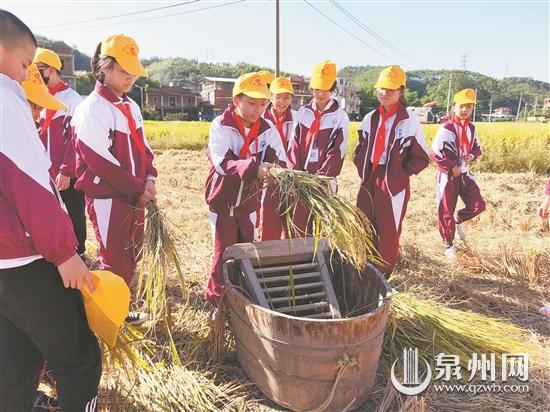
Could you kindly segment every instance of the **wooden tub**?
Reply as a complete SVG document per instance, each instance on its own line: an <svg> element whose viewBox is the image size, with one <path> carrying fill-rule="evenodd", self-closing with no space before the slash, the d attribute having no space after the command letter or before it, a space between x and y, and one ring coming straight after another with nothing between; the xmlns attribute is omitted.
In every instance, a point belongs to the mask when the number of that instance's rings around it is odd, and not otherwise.
<svg viewBox="0 0 550 412"><path fill-rule="evenodd" d="M260 306L251 301L247 286L243 279L238 250L252 247L257 251L258 259L252 264L266 266L275 264L301 262L313 256L313 244L311 240L305 243L293 244L290 252L281 257L281 242L288 249L288 240L233 245L225 254L224 273L227 286L224 300L229 309L232 328L236 342L237 357L243 369L251 381L269 398L283 407L297 411L349 411L362 405L370 394L374 381L390 310L391 289L384 276L369 264L360 276L350 267L342 264L339 259L326 255L327 261L332 261L331 274L343 315L352 314L352 316L339 319L310 319L283 314Z"/></svg>

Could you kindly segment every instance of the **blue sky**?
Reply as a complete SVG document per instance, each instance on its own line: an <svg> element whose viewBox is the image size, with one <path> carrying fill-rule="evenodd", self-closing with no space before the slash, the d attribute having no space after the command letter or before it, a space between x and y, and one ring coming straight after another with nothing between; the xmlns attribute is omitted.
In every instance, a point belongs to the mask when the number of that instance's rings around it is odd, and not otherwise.
<svg viewBox="0 0 550 412"><path fill-rule="evenodd" d="M340 1L336 2L391 46L386 45L371 35L329 1L309 1L316 11L304 1L281 1L281 70L308 75L315 64L322 60L331 59L340 67L348 65L378 65L399 64L406 69L432 68L457 69L461 68L461 55L468 54L467 68L498 78L506 76L525 76L549 82L549 31L550 1ZM106 17L171 5L183 2L41 1L1 0L1 7L15 13L36 33L74 45L87 54L91 54L96 44L109 34L122 32L133 36L140 46L142 56L178 57L195 58L201 61L234 63L242 61L275 67L275 2L246 0L230 4L237 0L199 1L162 10L122 17L102 19ZM213 6L219 7L185 14L181 13ZM101 20L75 24L70 23L93 19Z"/></svg>

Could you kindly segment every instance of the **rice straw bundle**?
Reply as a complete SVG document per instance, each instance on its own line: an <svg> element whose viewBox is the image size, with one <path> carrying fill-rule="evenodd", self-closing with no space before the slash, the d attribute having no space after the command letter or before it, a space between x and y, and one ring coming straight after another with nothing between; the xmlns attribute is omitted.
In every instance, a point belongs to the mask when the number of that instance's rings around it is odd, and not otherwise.
<svg viewBox="0 0 550 412"><path fill-rule="evenodd" d="M360 272L368 261L376 263L381 261L373 242L374 232L372 226L365 215L360 209L332 191L331 185L332 178L302 172L279 168L270 168L270 183L274 186L279 215L284 216L289 237L297 237L305 235L292 223L292 214L297 207L305 207L309 212L308 223L311 222L313 226L313 233L316 239L324 238L351 264Z"/></svg>
<svg viewBox="0 0 550 412"><path fill-rule="evenodd" d="M144 300L144 308L149 314L153 327L160 323L165 331L169 349L169 356L177 365L181 364L172 333L171 309L166 295L167 279L175 267L184 300L188 302L185 283L178 253L167 223L167 218L158 208L156 204L149 202L146 207L147 211L142 252L142 261L138 284L137 297Z"/></svg>
<svg viewBox="0 0 550 412"><path fill-rule="evenodd" d="M473 312L460 310L446 307L433 301L420 300L407 293L399 293L392 296L391 314L384 358L388 365L400 356L404 348L411 347L417 347L428 355L436 355L440 353L459 356L462 364L467 368L467 361L471 358L472 353L483 354L495 353L497 362L500 362L502 353L528 353L530 357L539 358L540 350L533 344L529 343L529 333L524 329L496 318L489 317Z"/></svg>

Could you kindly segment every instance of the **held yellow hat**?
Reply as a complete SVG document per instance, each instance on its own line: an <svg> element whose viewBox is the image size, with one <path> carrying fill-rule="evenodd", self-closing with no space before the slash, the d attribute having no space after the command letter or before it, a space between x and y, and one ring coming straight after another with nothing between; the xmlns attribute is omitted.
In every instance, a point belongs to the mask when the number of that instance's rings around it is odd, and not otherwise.
<svg viewBox="0 0 550 412"><path fill-rule="evenodd" d="M27 80L20 83L28 100L37 105L46 109L57 110L67 109L67 106L50 94L38 70L37 66L33 63L27 67Z"/></svg>
<svg viewBox="0 0 550 412"><path fill-rule="evenodd" d="M457 92L454 96L453 100L455 103L464 104L476 104L476 93L474 89L464 89Z"/></svg>
<svg viewBox="0 0 550 412"><path fill-rule="evenodd" d="M139 49L138 45L131 37L121 34L107 36L102 42L101 47L101 54L115 58L118 63L124 70L133 75L138 76L147 76L147 73L141 64L138 57Z"/></svg>
<svg viewBox="0 0 550 412"><path fill-rule="evenodd" d="M374 87L377 88L396 90L403 86L404 87L406 83L406 75L403 69L398 66L390 66L382 70Z"/></svg>
<svg viewBox="0 0 550 412"><path fill-rule="evenodd" d="M289 78L284 76L281 76L274 79L270 86L270 92L273 94L278 94L287 93L294 94L294 91L293 86L290 79Z"/></svg>
<svg viewBox="0 0 550 412"><path fill-rule="evenodd" d="M257 72L260 76L268 85L272 83L275 78L274 74L266 70L262 70Z"/></svg>
<svg viewBox="0 0 550 412"><path fill-rule="evenodd" d="M245 74L239 77L235 83L233 90L233 97L234 97L240 94L244 94L252 98L261 99L269 99L270 97L268 88L266 83L258 73L254 72Z"/></svg>
<svg viewBox="0 0 550 412"><path fill-rule="evenodd" d="M312 89L325 90L330 90L334 84L336 80L337 76L336 64L330 60L326 60L316 65L313 69L312 77L310 81L310 86Z"/></svg>
<svg viewBox="0 0 550 412"><path fill-rule="evenodd" d="M52 67L61 72L62 67L62 63L60 57L53 51L48 49L42 48L37 48L33 63L42 63Z"/></svg>
<svg viewBox="0 0 550 412"><path fill-rule="evenodd" d="M95 287L95 291L92 294L85 283L81 291L84 298L84 306L89 327L100 338L110 347L115 346L119 329L123 323L128 314L130 301L130 291L126 283L123 278L109 271L91 271Z"/></svg>

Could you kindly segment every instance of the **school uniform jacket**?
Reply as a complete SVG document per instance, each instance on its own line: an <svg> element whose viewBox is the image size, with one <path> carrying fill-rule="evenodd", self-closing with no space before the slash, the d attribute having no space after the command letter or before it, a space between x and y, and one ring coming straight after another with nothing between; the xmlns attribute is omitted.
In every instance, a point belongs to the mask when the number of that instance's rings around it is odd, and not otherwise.
<svg viewBox="0 0 550 412"><path fill-rule="evenodd" d="M385 176L385 182L391 195L395 196L409 185L410 176L419 173L429 165L429 159L422 129L415 115L400 104L395 117L394 127L391 128L386 148L387 154ZM359 141L353 159L363 186L368 182L372 171L371 157L380 119L380 113L376 109L365 116L358 130Z"/></svg>
<svg viewBox="0 0 550 412"><path fill-rule="evenodd" d="M295 118L296 125L294 135L288 151L288 165L291 170L302 170L312 173L332 177L336 177L340 174L344 161L348 140L349 119L347 113L339 107L338 102L333 99L322 115L319 130L307 148L307 134L315 118L312 99L307 105L300 108ZM312 151L317 153L316 160L312 155Z"/></svg>
<svg viewBox="0 0 550 412"><path fill-rule="evenodd" d="M56 92L55 97L64 103L69 108L56 111L52 119L48 128L44 131L40 130L39 135L52 163L50 170L50 175L55 179L60 172L64 175L72 178L76 177L75 169L76 167L76 158L70 123L76 108L83 100L81 96L67 85L57 93ZM41 111L39 126L43 125L46 117L47 109Z"/></svg>
<svg viewBox="0 0 550 412"><path fill-rule="evenodd" d="M77 181L74 188L82 191L87 197L100 199L111 198L118 198L132 205L144 191L144 183L148 175L157 177L157 171L153 165L153 155L143 131L143 120L139 107L133 100L126 96L122 100L126 106L131 108L132 117L135 121L138 136L144 147L143 154L133 141L127 119L123 114L113 103L122 101L106 87L98 82L94 91L76 108L72 123L77 156L76 165Z"/></svg>
<svg viewBox="0 0 550 412"><path fill-rule="evenodd" d="M71 220L63 208L61 198L48 172L51 163L39 138L25 94L19 84L5 75L0 74L0 220L0 268L6 268L22 266L42 257L53 264L58 265L64 262L76 253L77 242Z"/></svg>
<svg viewBox="0 0 550 412"><path fill-rule="evenodd" d="M468 171L468 167L464 164L460 164L459 146L457 136L457 131L454 122L451 120L440 126L433 141L430 156L437 165L439 171L448 174L456 166L460 166L463 172ZM474 124L469 123L466 132L468 140L472 142L470 152L475 161L482 153Z"/></svg>
<svg viewBox="0 0 550 412"><path fill-rule="evenodd" d="M228 213L232 216L235 211L251 212L256 210L260 207L261 185L257 178L258 168L261 162L268 162L286 166L286 154L280 137L275 127L264 119L260 117L260 125L258 133L258 147L253 140L249 147L250 154L243 159L239 159L239 154L244 143L244 139L239 132L232 113L233 108L228 108L223 114L215 118L211 125L207 153L210 164L210 169L205 188L205 198L210 210L216 213Z"/></svg>

